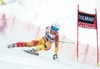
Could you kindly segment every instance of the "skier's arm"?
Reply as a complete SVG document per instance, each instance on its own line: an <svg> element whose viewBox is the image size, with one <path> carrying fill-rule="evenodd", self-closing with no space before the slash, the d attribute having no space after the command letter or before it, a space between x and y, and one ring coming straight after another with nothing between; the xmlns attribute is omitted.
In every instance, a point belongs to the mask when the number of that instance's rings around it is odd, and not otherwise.
<svg viewBox="0 0 100 69"><path fill-rule="evenodd" d="M59 53L58 52L59 42L59 36L58 34L55 38L55 54Z"/></svg>
<svg viewBox="0 0 100 69"><path fill-rule="evenodd" d="M57 56L58 52L59 42L59 36L57 36L55 42L55 54L53 56L54 61L56 59L58 59L58 54Z"/></svg>
<svg viewBox="0 0 100 69"><path fill-rule="evenodd" d="M55 54L58 54L58 50L59 42L57 42L59 41L55 42Z"/></svg>

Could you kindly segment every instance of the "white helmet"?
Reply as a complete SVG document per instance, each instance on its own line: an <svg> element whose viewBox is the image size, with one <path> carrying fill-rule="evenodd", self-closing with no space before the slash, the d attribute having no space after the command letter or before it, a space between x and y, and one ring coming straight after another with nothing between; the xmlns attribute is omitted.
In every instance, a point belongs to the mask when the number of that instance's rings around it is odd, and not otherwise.
<svg viewBox="0 0 100 69"><path fill-rule="evenodd" d="M60 28L60 25L58 23L54 23L51 25L51 29L57 32Z"/></svg>

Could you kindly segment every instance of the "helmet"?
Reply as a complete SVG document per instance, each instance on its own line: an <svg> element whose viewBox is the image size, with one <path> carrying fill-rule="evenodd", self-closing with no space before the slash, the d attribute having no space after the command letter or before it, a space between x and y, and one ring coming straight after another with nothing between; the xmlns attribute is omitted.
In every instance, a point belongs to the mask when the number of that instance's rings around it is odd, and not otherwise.
<svg viewBox="0 0 100 69"><path fill-rule="evenodd" d="M57 32L60 28L60 25L57 23L55 23L51 25L51 29Z"/></svg>

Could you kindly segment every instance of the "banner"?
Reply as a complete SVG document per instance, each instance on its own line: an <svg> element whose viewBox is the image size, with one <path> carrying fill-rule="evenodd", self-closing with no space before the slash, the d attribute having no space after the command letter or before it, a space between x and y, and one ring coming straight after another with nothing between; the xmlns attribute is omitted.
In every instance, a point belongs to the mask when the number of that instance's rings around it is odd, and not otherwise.
<svg viewBox="0 0 100 69"><path fill-rule="evenodd" d="M78 11L78 26L82 27L83 28L93 29L97 29L97 25L96 22L97 24L96 19L96 14L89 14L84 12Z"/></svg>
<svg viewBox="0 0 100 69"><path fill-rule="evenodd" d="M78 57L79 57L78 53L80 52L78 52L79 46L78 48L79 44L78 46L79 42L79 27L91 29L96 29L96 33L97 47L97 59L96 57L97 61L97 64L96 64L99 68L99 51L98 38L98 29L97 25L98 27L97 22L97 10L95 8L95 14L86 13L86 12L79 11L79 4L77 10L78 11L77 16L77 45L76 49L77 53L76 52L77 56L76 54L77 58L76 56L78 62Z"/></svg>

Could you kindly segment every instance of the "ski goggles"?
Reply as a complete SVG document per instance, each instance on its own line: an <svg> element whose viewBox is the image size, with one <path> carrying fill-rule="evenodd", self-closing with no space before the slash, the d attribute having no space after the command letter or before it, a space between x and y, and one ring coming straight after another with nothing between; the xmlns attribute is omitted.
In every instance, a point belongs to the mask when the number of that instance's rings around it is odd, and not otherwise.
<svg viewBox="0 0 100 69"><path fill-rule="evenodd" d="M51 26L51 29L55 31L56 33L59 29L53 26Z"/></svg>

